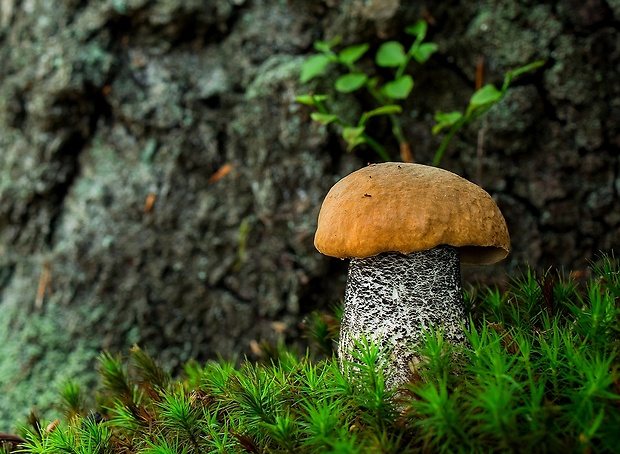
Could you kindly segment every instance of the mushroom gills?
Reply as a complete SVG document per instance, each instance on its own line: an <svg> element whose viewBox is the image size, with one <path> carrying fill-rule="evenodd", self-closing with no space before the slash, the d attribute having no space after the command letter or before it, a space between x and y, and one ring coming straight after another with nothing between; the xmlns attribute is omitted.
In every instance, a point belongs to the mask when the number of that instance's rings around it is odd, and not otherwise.
<svg viewBox="0 0 620 454"><path fill-rule="evenodd" d="M363 338L377 344L380 348L391 351L391 358L387 365L385 380L387 389L395 389L410 380L410 363L420 359L416 354L416 347L423 341L424 331L441 327L446 341L457 344L466 342L463 327L468 327L462 295L459 258L459 252L456 247L441 245L431 249L404 254L397 252L387 252L364 258L353 258L350 262L338 351L342 370L346 372L346 365L355 363L353 351Z"/></svg>

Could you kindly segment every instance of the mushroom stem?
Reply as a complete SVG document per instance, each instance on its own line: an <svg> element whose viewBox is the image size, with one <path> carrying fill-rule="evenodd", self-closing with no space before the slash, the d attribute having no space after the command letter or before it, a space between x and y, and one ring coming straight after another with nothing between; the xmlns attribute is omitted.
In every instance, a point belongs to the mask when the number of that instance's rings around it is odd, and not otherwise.
<svg viewBox="0 0 620 454"><path fill-rule="evenodd" d="M387 252L365 258L353 258L350 263L338 351L342 369L346 371L346 365L354 361L352 353L357 341L364 337L380 347L389 349L392 353L385 378L386 388L392 390L408 382L411 376L410 362L417 360L416 345L421 344L425 330L442 326L445 340L456 344L465 342L463 326L468 327L462 294L458 248L442 245L428 250L404 254L396 252Z"/></svg>

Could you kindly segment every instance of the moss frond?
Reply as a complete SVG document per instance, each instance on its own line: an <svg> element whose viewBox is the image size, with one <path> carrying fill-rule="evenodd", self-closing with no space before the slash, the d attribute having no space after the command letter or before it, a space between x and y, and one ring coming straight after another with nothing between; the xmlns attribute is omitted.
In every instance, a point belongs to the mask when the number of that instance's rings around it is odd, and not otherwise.
<svg viewBox="0 0 620 454"><path fill-rule="evenodd" d="M511 281L505 290L484 288L472 289L466 297L472 315L466 345L456 346L445 343L441 330L429 330L418 350L420 362L412 366L412 381L396 392L385 390L384 350L369 342L361 344L348 375L344 376L332 352L317 362L311 352L299 353L280 344L259 363L218 360L185 366L186 376L174 379L138 346L130 350L128 360L105 352L101 356L102 405L88 414L82 388L69 381L61 387L61 423L49 429L35 418L26 434L25 453L112 453L125 452L153 454L218 452L225 453L345 453L378 452L390 453L507 452L614 452L620 442L620 265L612 255L591 266L594 276L588 283L552 270L538 275L529 269ZM328 339L326 318L316 317L316 339Z"/></svg>

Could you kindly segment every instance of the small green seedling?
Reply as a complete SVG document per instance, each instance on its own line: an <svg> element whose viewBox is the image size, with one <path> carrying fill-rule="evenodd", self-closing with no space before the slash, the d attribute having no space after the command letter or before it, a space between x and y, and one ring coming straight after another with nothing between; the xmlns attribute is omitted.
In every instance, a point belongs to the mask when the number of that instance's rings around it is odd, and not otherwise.
<svg viewBox="0 0 620 454"><path fill-rule="evenodd" d="M410 149L396 115L402 113L402 107L395 103L408 98L414 86L414 81L411 75L405 73L412 58L422 65L438 50L435 43L424 42L427 30L427 22L419 21L415 24L405 29L406 33L416 38L407 50L399 41L388 41L383 43L376 52L374 61L377 67L393 69L391 80L383 81L377 76L372 77L361 70L356 64L371 47L366 43L347 47L337 52L332 49L340 42L340 37L329 42L317 41L314 48L320 53L312 56L302 66L301 79L304 83L324 74L330 64L335 63L345 67L347 72L336 79L334 83L335 90L341 93L352 93L363 88L370 94L377 104L376 108L362 114L356 124L348 122L341 116L330 111L325 101L329 99L328 95L319 95L307 94L296 97L298 102L315 107L317 111L311 115L312 119L323 124L336 123L342 127L342 136L348 145L348 152L360 144L369 144L383 160L390 160L390 156L384 145L369 135L367 131L367 124L369 119L376 116L387 115L390 121L393 133L399 143L402 155L410 154Z"/></svg>
<svg viewBox="0 0 620 454"><path fill-rule="evenodd" d="M537 61L506 73L501 89L497 89L493 84L486 84L475 92L470 99L469 104L464 113L458 111L446 112L438 112L435 116L436 123L432 130L433 136L448 127L448 131L435 154L433 165L438 166L451 140L454 136L464 125L485 113L505 96L513 79L519 75L542 66L545 61Z"/></svg>
<svg viewBox="0 0 620 454"><path fill-rule="evenodd" d="M420 64L426 63L439 48L435 43L425 41L428 26L422 19L404 30L406 34L416 37L408 49L401 43L393 40L382 43L375 54L374 61L377 68L387 68L392 70L392 77L385 80L377 76L372 76L361 69L357 64L370 48L368 43L349 46L337 51L333 49L342 41L339 37L328 42L322 41L315 42L314 47L319 53L308 58L303 65L301 71L301 82L306 83L317 77L327 74L329 65L336 64L344 67L347 71L334 81L334 89L342 94L354 93L364 89L369 93L377 106L362 114L357 122L351 122L329 108L327 101L331 98L326 94L302 94L295 99L299 102L313 107L317 110L310 115L313 120L325 125L333 123L341 126L341 133L349 151L362 144L369 145L384 161L392 160L385 145L368 133L368 121L373 117L386 115L389 119L393 134L399 143L401 158L406 161L414 161L409 144L404 135L397 115L402 113L402 107L398 103L407 99L414 87L414 78L406 72L412 58ZM436 153L433 164L439 164L451 139L462 126L485 112L503 98L513 78L522 73L541 66L544 62L536 62L507 73L502 89L498 90L491 84L485 86L475 92L465 113L454 112L436 114L437 125L433 129L434 135L444 128L451 128Z"/></svg>

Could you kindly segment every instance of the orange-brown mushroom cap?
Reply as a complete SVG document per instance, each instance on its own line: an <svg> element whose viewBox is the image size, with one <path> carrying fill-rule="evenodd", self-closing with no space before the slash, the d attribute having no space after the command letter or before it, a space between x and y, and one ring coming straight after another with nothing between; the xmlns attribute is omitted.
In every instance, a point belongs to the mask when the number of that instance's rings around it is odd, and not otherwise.
<svg viewBox="0 0 620 454"><path fill-rule="evenodd" d="M340 258L364 258L384 252L395 251L406 254L416 251L428 250L440 245L450 245L459 248L462 262L472 264L492 264L506 257L510 249L510 238L504 218L495 202L489 194L477 185L451 172L439 168L416 164L391 162L368 166L352 173L335 184L327 194L320 211L314 245L323 254Z"/></svg>

